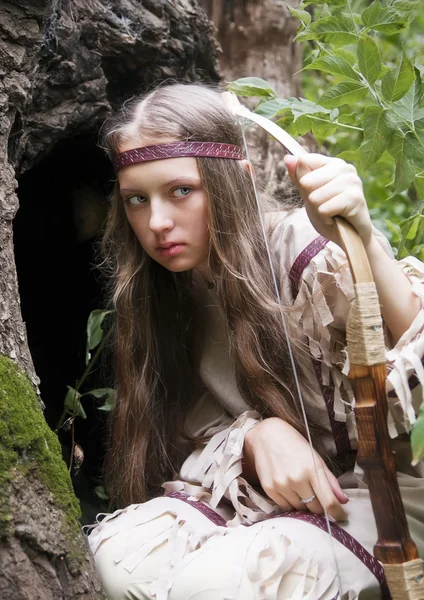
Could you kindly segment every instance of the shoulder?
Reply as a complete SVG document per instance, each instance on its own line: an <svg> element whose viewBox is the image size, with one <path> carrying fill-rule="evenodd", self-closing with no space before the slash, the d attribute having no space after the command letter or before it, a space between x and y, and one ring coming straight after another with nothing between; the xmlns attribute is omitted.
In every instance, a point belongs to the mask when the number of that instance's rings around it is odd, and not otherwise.
<svg viewBox="0 0 424 600"><path fill-rule="evenodd" d="M348 261L345 254L338 245L328 240L319 234L312 225L304 207L291 210L284 210L277 212L266 213L266 221L268 229L271 250L281 267L288 272L293 269L300 274L317 255L326 256L334 270ZM392 249L388 240L380 231L373 227L374 236L385 251L390 257L394 258Z"/></svg>
<svg viewBox="0 0 424 600"><path fill-rule="evenodd" d="M306 266L310 260L328 244L328 241L318 233L312 225L307 215L306 211L303 207L291 210L278 212L268 213L266 218L268 226L270 243L271 249L279 264L287 273L293 269L297 270Z"/></svg>

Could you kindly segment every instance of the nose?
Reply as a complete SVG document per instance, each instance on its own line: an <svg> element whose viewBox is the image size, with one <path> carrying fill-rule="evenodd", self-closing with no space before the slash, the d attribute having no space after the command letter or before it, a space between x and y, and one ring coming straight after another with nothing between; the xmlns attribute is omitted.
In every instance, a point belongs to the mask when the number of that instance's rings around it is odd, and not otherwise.
<svg viewBox="0 0 424 600"><path fill-rule="evenodd" d="M174 223L171 212L171 208L168 203L159 201L155 202L151 200L150 205L150 212L149 227L153 233L159 234L165 231L168 231L172 229L174 225Z"/></svg>

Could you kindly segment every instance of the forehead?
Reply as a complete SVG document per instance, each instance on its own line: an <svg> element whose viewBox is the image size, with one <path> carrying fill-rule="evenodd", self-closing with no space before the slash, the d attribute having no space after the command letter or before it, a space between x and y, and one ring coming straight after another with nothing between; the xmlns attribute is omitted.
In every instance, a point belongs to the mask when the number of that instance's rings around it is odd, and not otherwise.
<svg viewBox="0 0 424 600"><path fill-rule="evenodd" d="M146 185L159 186L179 177L186 176L192 178L200 179L200 174L195 157L174 157L170 158L133 164L122 168L118 171L118 179L120 187L124 187L133 188L138 185Z"/></svg>

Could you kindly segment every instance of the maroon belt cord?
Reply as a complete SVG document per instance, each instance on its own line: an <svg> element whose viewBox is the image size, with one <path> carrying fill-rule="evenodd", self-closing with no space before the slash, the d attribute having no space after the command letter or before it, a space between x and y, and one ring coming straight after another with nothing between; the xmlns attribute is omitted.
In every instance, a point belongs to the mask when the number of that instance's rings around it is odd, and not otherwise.
<svg viewBox="0 0 424 600"><path fill-rule="evenodd" d="M322 381L321 365L317 359L312 360L314 370L324 398L332 432L336 447L338 458L344 462L353 461L353 453L350 442L346 425L344 422L336 421L334 413L334 387L324 385ZM298 293L300 279L305 268L309 263L327 244L329 240L320 235L303 249L294 261L289 273L289 279L291 287L292 297L294 301Z"/></svg>
<svg viewBox="0 0 424 600"><path fill-rule="evenodd" d="M382 565L352 536L337 524L330 522L331 533L334 538L354 554L370 571L376 578L380 584L382 600L391 600L391 596ZM164 496L177 499L188 504L200 512L216 525L223 527L227 527L227 522L209 506L199 500L192 500L189 495L181 492L172 492ZM327 524L326 520L323 516L301 511L292 511L265 517L261 522L277 518L290 518L304 521L319 528L328 534Z"/></svg>

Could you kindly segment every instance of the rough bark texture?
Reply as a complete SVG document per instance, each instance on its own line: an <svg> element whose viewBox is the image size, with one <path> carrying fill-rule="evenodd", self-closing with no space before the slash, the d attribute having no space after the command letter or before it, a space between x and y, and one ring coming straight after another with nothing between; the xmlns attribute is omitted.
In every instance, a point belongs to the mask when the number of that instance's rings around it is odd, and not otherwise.
<svg viewBox="0 0 424 600"><path fill-rule="evenodd" d="M209 21L194 0L51 0L0 0L0 155L1 173L0 196L0 563L0 598L11 600L38 600L100 598L102 594L93 570L78 523L79 510L57 439L45 423L35 392L38 382L28 347L25 325L22 321L13 250L12 225L18 206L16 191L17 177L35 165L50 152L58 141L87 132L95 132L112 107L137 92L146 90L152 82L170 77L181 80L218 79L216 48ZM34 294L42 294L44 290L34 289ZM35 197L33 202L42 202L42 197Z"/></svg>
<svg viewBox="0 0 424 600"><path fill-rule="evenodd" d="M203 0L199 1L217 28L217 38L221 46L220 63L224 80L229 82L244 77L260 77L269 82L278 96L284 98L300 95L300 77L293 74L301 69L301 47L293 42L296 32L298 21L291 16L284 0ZM248 139L249 151L258 176L270 192L282 198L293 197L293 189L289 185L283 158L285 153L281 146L262 130L256 128L249 131ZM299 140L311 149L317 149L312 139ZM252 106L250 99L242 99L243 103Z"/></svg>
<svg viewBox="0 0 424 600"><path fill-rule="evenodd" d="M228 81L242 77L260 77L272 84L278 96L287 97L300 92L300 79L292 75L301 67L301 48L293 43L298 21L291 17L284 0L264 0L260 2L253 0L201 0L201 4L217 28L217 37L222 49L220 61L224 79Z"/></svg>

